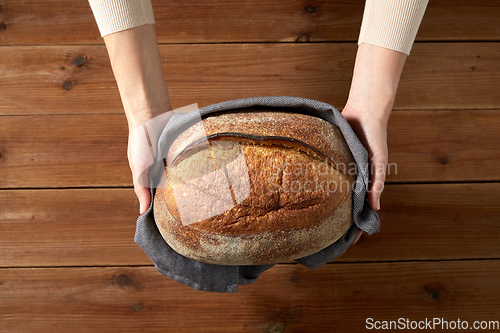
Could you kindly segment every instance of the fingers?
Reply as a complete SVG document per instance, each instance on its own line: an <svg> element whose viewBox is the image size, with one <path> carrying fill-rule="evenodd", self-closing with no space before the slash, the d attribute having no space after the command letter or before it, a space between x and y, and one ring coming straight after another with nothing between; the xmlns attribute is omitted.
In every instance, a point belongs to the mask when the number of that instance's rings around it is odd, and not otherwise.
<svg viewBox="0 0 500 333"><path fill-rule="evenodd" d="M368 192L368 200L371 208L377 211L380 210L380 199L384 186L386 175L386 169L388 161L387 134L386 123L370 118L370 114L362 116L357 113L346 108L342 113L353 129L360 140L368 151L370 166L370 180Z"/></svg>
<svg viewBox="0 0 500 333"><path fill-rule="evenodd" d="M149 168L153 164L154 156L153 148L146 129L145 126L140 126L129 133L128 156L130 169L131 169L134 187L134 191L140 203L140 214L143 214L148 208L150 204L150 197L148 173Z"/></svg>
<svg viewBox="0 0 500 333"><path fill-rule="evenodd" d="M140 203L140 214L145 213L149 207L151 201L148 176L150 167L154 164L157 152L156 151L159 137L166 124L172 116L173 112L169 106L161 113L155 113L154 118L152 114L138 112L135 116L138 118L128 118L129 124L129 136L127 154L132 175L135 193ZM189 105L190 111L193 109L198 110L197 104Z"/></svg>
<svg viewBox="0 0 500 333"><path fill-rule="evenodd" d="M386 177L387 155L382 153L380 153L373 156L371 160L372 162L371 167L370 186L369 190L368 199L370 205L373 210L380 211L380 201L381 195L383 190Z"/></svg>
<svg viewBox="0 0 500 333"><path fill-rule="evenodd" d="M150 192L149 187L143 185L148 185L148 171L147 169L142 172L133 172L137 170L132 169L134 187L134 191L140 203L140 213L141 215L145 213L149 207L151 198L150 197Z"/></svg>
<svg viewBox="0 0 500 333"><path fill-rule="evenodd" d="M363 232L364 231L360 229L357 234L352 244L356 244L359 239L361 236Z"/></svg>
<svg viewBox="0 0 500 333"><path fill-rule="evenodd" d="M134 188L134 191L139 201L140 205L140 214L143 214L148 208L150 204L150 193L148 181L148 172L149 168L139 167L131 161L130 161L129 165L132 172L132 176Z"/></svg>
<svg viewBox="0 0 500 333"><path fill-rule="evenodd" d="M134 190L138 199L140 203L140 213L141 215L145 213L149 207L150 205L150 189L143 186L137 185L138 186L134 186Z"/></svg>

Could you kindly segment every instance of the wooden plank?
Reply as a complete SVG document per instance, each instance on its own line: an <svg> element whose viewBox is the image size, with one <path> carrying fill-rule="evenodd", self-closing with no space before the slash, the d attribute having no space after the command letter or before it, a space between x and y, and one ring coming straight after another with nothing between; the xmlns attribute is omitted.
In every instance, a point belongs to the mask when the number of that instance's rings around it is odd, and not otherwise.
<svg viewBox="0 0 500 333"><path fill-rule="evenodd" d="M0 221L1 239L5 241L0 246L3 257L0 261L0 266L18 266L22 267L39 266L78 266L127 265L150 264L150 260L134 242L135 226L139 211L138 202L132 189L95 189L69 190L22 190L0 191L0 201L2 205L0 212Z"/></svg>
<svg viewBox="0 0 500 333"><path fill-rule="evenodd" d="M498 238L500 234L499 215L500 183L466 183L464 184L432 184L386 185L381 200L382 209L379 213L381 221L381 232L368 236L366 234L339 259L340 261L391 260L437 260L499 258Z"/></svg>
<svg viewBox="0 0 500 333"><path fill-rule="evenodd" d="M497 159L500 143L498 131L500 127L500 114L494 110L461 111L460 110L434 112L430 111L399 111L393 112L389 121L388 130L389 161L388 182L452 181L477 181L498 180L500 175L500 168Z"/></svg>
<svg viewBox="0 0 500 333"><path fill-rule="evenodd" d="M127 135L128 131L124 115L74 115L0 116L0 174L0 188L46 188L69 187L112 187L133 186L126 156ZM453 111L395 111L391 117L388 134L390 157L387 182L496 181L500 180L499 140L500 114L498 110L457 110Z"/></svg>
<svg viewBox="0 0 500 333"><path fill-rule="evenodd" d="M3 29L0 29L0 45L20 45L61 44L103 43L90 7L88 1L84 0L71 0L55 1L33 0L22 1L14 0L3 0L0 6L0 22L4 23Z"/></svg>
<svg viewBox="0 0 500 333"><path fill-rule="evenodd" d="M348 96L356 49L356 44L339 44L281 43L277 44L227 44L163 45L161 49L166 77L173 107L179 107L195 103L202 106L233 99L257 96L288 95L321 100L342 109ZM105 48L101 46L54 46L50 47L0 47L0 58L6 59L0 63L0 114L42 114L121 113L122 107ZM426 43L415 45L402 77L395 105L395 109L455 109L500 108L500 43ZM80 65L75 65L76 58L85 62Z"/></svg>
<svg viewBox="0 0 500 333"><path fill-rule="evenodd" d="M0 114L60 114L83 113L113 113L123 112L118 90L113 75L106 50L103 46L82 46L34 47L0 47L0 56L3 60L0 64L0 75L4 78L0 83Z"/></svg>
<svg viewBox="0 0 500 333"><path fill-rule="evenodd" d="M439 1L429 1L428 6L417 35L416 40L438 41L443 40L466 41L480 40L485 41L498 41L500 30L500 4L494 0L482 0L473 2L448 0L441 0Z"/></svg>
<svg viewBox="0 0 500 333"><path fill-rule="evenodd" d="M240 287L238 294L227 294L200 292L163 277L153 267L20 269L0 269L1 282L0 323L5 332L29 332L40 331L61 332L116 331L137 332L151 331L184 332L360 332L366 330L367 318L380 321L388 320L431 321L436 317L448 321L467 321L470 328L477 321L494 321L491 325L499 325L500 295L500 262L496 260L483 261L386 263L368 264L331 264L314 271L295 265L280 265L263 274L255 284ZM448 331L440 325L433 329Z"/></svg>
<svg viewBox="0 0 500 333"><path fill-rule="evenodd" d="M0 254L0 267L75 266L141 265L152 263L133 241L136 220L139 208L132 189L65 189L61 190L0 190ZM441 260L500 258L498 239L500 232L499 217L500 183L482 184L387 185L382 197L381 232L370 236L362 236L361 240L336 261L346 262L416 260Z"/></svg>
<svg viewBox="0 0 500 333"><path fill-rule="evenodd" d="M4 116L0 121L0 151L2 156L0 162L1 175L0 187L19 188L55 187L122 186L130 186L132 182L131 173L128 168L127 153L128 128L124 115L59 115L55 116Z"/></svg>
<svg viewBox="0 0 500 333"><path fill-rule="evenodd" d="M163 43L263 42L328 41L357 41L364 7L364 0L348 1L337 0L331 1L323 0L312 2L274 0L270 1L257 0L244 2L231 0L205 1L192 1L188 4L181 0L153 0L159 41ZM45 1L39 0L3 0L0 12L0 21L5 23L4 28L0 30L0 45L83 44L102 43L93 15L87 1L82 0ZM499 40L500 8L498 1L492 0L479 0L474 2L463 0L430 1L416 40Z"/></svg>

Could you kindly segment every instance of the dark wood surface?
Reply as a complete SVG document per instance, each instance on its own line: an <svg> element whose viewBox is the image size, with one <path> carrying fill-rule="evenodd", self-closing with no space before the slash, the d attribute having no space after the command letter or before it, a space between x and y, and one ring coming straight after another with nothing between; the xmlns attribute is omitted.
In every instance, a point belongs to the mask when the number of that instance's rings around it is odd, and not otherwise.
<svg viewBox="0 0 500 333"><path fill-rule="evenodd" d="M500 204L500 1L431 0L403 74L388 131L390 169L382 199L381 232L370 236L365 235L340 258L313 271L293 263L279 264L263 274L256 283L241 287L237 294L220 294L196 291L161 275L133 240L139 207L132 188L126 155L127 126L109 60L87 1L0 0L0 332L364 332L367 318L378 320L467 320L470 328L475 321L500 321ZM256 96L291 95L322 100L342 110L348 94L364 1L319 0L315 1L153 1L163 63L173 107L197 103L202 106L231 99Z"/></svg>
<svg viewBox="0 0 500 333"><path fill-rule="evenodd" d="M402 262L388 263L328 264L314 271L297 265L283 264L264 273L257 284L241 286L237 294L216 294L197 291L161 276L153 267L116 267L8 269L2 272L0 313L2 313L2 329L10 332L57 331L86 332L90 331L109 332L246 332L364 332L368 317L377 320L402 320L420 321L434 318L467 321L471 327L475 321L490 321L499 315L500 299L496 293L500 276L500 264L499 260L477 261L462 260L449 262ZM449 331L437 326L436 331Z"/></svg>
<svg viewBox="0 0 500 333"><path fill-rule="evenodd" d="M0 180L0 188L110 187L132 186L131 173L126 159L127 129L125 117L121 114L92 114L90 115L37 115L1 116L0 131L3 135L0 139L0 171L3 176ZM407 111L393 111L390 120L388 134L390 157L387 179L388 183L462 181L500 181L500 161L498 133L500 126L499 110Z"/></svg>
<svg viewBox="0 0 500 333"><path fill-rule="evenodd" d="M121 265L149 265L149 259L134 242L135 222L139 207L132 189L76 189L0 190L0 201L6 209L0 211L0 267L106 266ZM500 257L500 249L498 245L500 206L500 184L496 183L455 184L387 184L382 197L381 232L370 236L363 235L361 240L336 261L344 262L483 259L492 259Z"/></svg>
<svg viewBox="0 0 500 333"><path fill-rule="evenodd" d="M161 43L209 43L232 42L312 42L357 41L364 8L364 0L323 0L309 1L287 0L260 0L246 1L222 0L212 1L194 0L187 3L182 0L152 0L158 28L158 38ZM0 22L5 23L0 30L0 45L99 44L103 43L87 0L64 0L56 1L34 0L2 0L0 11ZM497 0L440 0L430 2L417 37L418 41L495 41L499 41L500 5Z"/></svg>
<svg viewBox="0 0 500 333"><path fill-rule="evenodd" d="M297 96L325 101L340 109L344 107L348 94L356 50L356 43L271 43L242 44L230 44L162 45L160 49L164 62L164 70L169 88L172 106L176 108L195 103L201 107L226 100L258 96ZM104 46L58 46L33 47L19 46L0 48L0 73L3 77L0 81L0 114L35 114L122 113L121 102ZM416 43L408 60L400 82L394 109L483 109L500 108L500 49L497 43Z"/></svg>

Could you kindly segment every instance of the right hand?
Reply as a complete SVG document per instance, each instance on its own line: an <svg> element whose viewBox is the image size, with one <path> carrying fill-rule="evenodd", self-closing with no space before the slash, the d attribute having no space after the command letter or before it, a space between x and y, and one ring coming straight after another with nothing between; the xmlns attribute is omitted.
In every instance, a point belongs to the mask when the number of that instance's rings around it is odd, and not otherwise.
<svg viewBox="0 0 500 333"><path fill-rule="evenodd" d="M378 119L375 112L366 112L355 110L347 104L342 113L351 126L363 145L367 149L368 153L370 168L370 181L368 193L368 200L371 207L376 211L380 210L380 199L384 186L386 175L386 169L388 161L387 132L387 119Z"/></svg>
<svg viewBox="0 0 500 333"><path fill-rule="evenodd" d="M161 133L173 113L169 107L166 111L155 116L151 114L141 117L141 120L129 120L129 133L127 154L133 179L134 191L140 203L140 214L144 214L149 207L151 202L150 188L149 183L149 170L156 158L158 140Z"/></svg>
<svg viewBox="0 0 500 333"><path fill-rule="evenodd" d="M348 121L362 143L368 151L370 167L370 180L368 198L371 208L376 211L380 210L380 200L386 176L386 169L388 162L387 133L387 124L393 105L399 81L407 55L403 53L365 43L361 43L358 48L350 91L348 100L342 112L343 117ZM354 244L358 240L362 233L361 230L356 237Z"/></svg>
<svg viewBox="0 0 500 333"><path fill-rule="evenodd" d="M348 105L342 110L342 114L347 120L362 143L367 150L369 155L370 171L370 181L368 193L368 200L371 207L376 211L380 210L380 199L384 186L386 175L386 168L388 161L387 134L387 121L376 119L373 112L362 112L354 109ZM364 231L360 229L353 242L353 245L358 241Z"/></svg>

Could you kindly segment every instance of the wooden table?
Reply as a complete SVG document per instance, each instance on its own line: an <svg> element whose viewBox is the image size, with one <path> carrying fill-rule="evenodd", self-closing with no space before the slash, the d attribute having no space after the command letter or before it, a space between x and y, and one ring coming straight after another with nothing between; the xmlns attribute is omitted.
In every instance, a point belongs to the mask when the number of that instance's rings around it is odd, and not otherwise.
<svg viewBox="0 0 500 333"><path fill-rule="evenodd" d="M382 199L382 231L353 245L344 256L314 271L292 263L279 265L264 273L257 282L232 295L196 291L160 275L133 240L139 207L133 191L126 155L127 127L107 54L88 4L85 0L40 1L2 0L0 4L0 332L364 332L369 318L380 321L403 320L417 321L438 318L448 321L500 321L500 3L496 0L452 0L431 1L404 71L389 127L390 172ZM164 68L173 108L195 103L201 106L236 98L259 96L289 95L322 100L341 109L347 99L364 1L245 1L153 1Z"/></svg>

